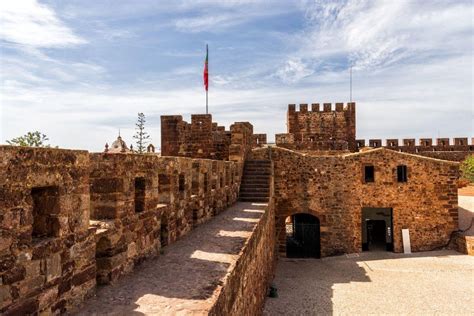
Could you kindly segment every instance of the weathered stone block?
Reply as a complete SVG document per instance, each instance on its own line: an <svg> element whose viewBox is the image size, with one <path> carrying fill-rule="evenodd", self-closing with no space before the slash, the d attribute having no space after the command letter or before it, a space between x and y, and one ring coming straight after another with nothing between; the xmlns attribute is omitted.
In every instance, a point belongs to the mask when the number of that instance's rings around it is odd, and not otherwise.
<svg viewBox="0 0 474 316"><path fill-rule="evenodd" d="M52 280L61 276L62 267L61 262L61 254L57 253L50 256L50 257L46 259L46 267L45 271L46 277L46 281L49 282Z"/></svg>

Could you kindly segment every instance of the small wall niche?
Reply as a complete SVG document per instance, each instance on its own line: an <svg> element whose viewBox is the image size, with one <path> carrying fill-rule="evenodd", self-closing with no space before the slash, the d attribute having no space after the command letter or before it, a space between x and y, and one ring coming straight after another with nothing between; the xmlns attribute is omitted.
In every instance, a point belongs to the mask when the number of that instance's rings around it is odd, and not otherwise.
<svg viewBox="0 0 474 316"><path fill-rule="evenodd" d="M145 193L146 187L145 178L143 177L137 177L134 182L135 194L134 205L135 203L135 212L138 213L143 212L145 209Z"/></svg>
<svg viewBox="0 0 474 316"><path fill-rule="evenodd" d="M59 188L56 186L50 186L46 187L36 187L31 190L31 194L33 201L33 221L32 238L42 238L55 237L59 235L59 224L56 215L60 213L60 201Z"/></svg>

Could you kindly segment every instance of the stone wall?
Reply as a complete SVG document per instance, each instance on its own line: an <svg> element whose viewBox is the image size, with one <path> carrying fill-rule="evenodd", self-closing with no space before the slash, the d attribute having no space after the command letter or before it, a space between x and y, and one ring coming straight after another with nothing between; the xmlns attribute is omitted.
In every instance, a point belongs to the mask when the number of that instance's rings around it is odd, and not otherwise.
<svg viewBox="0 0 474 316"><path fill-rule="evenodd" d="M264 147L267 143L267 135L265 134L253 134L253 139L252 148Z"/></svg>
<svg viewBox="0 0 474 316"><path fill-rule="evenodd" d="M98 280L100 284L110 283L133 268L134 264L146 257L155 256L161 248L189 232L192 228L216 215L235 202L237 198L240 180L240 166L234 162L217 161L176 157L158 157L153 155L107 154L91 154L91 216L93 225L101 228L96 235Z"/></svg>
<svg viewBox="0 0 474 316"><path fill-rule="evenodd" d="M246 122L235 122L231 127L231 143L229 153L229 160L238 162L243 164L244 162L250 154L253 147L253 127L250 123Z"/></svg>
<svg viewBox="0 0 474 316"><path fill-rule="evenodd" d="M469 155L474 155L474 150L469 150L471 151L428 151L415 153L418 155L444 160L460 162L464 161Z"/></svg>
<svg viewBox="0 0 474 316"><path fill-rule="evenodd" d="M334 110L331 103L324 103L321 110L319 102L311 105L310 111L307 104L299 104L299 111L296 110L296 105L291 103L288 107L287 118L287 125L288 129L286 134L276 134L276 144L281 147L296 150L345 150L356 151L355 137L356 129L355 103L348 103L345 107L343 103L336 103Z"/></svg>
<svg viewBox="0 0 474 316"><path fill-rule="evenodd" d="M454 242L455 242L454 249L460 252L461 253L467 254L471 256L474 256L474 236L470 236L461 234L457 234L455 237Z"/></svg>
<svg viewBox="0 0 474 316"><path fill-rule="evenodd" d="M209 313L209 315L261 315L263 310L264 302L268 292L268 288L273 278L276 261L275 235L275 220L274 205L271 201L267 208L246 244L239 254L239 258L234 268L227 278L215 303Z"/></svg>
<svg viewBox="0 0 474 316"><path fill-rule="evenodd" d="M125 154L90 154L85 151L0 146L0 313L16 315L42 313L63 313L71 310L94 292L96 283L105 284L112 282L125 273L131 271L136 263L158 254L162 247L174 241L236 202L241 178L242 164L234 162L149 155Z"/></svg>
<svg viewBox="0 0 474 316"><path fill-rule="evenodd" d="M431 138L424 138L417 140L414 138L403 139L401 144L398 139L387 139L384 143L382 139L371 139L367 142L362 139L356 140L358 150L362 149L367 145L373 148L385 147L385 148L397 151L411 153L415 153L423 156L452 161L461 161L474 152L474 143L472 138L469 145L467 136L462 138L454 138L454 142L451 142L450 138L436 138L436 145Z"/></svg>
<svg viewBox="0 0 474 316"><path fill-rule="evenodd" d="M161 152L162 156L177 156L193 158L200 158L222 160L244 161L240 155L245 155L253 146L258 147L257 138L260 143L266 142L266 134L253 135L253 126L247 122L237 122L230 126L230 131L226 131L224 127L212 122L212 114L192 114L190 123L185 122L180 115L170 116L161 116Z"/></svg>
<svg viewBox="0 0 474 316"><path fill-rule="evenodd" d="M89 154L84 151L24 148L0 146L0 314L22 315L40 313L61 313L80 302L87 296L93 293L96 282L94 229L89 227Z"/></svg>
<svg viewBox="0 0 474 316"><path fill-rule="evenodd" d="M458 176L458 163L450 162L387 150L382 148L359 153L336 156L311 156L280 148L273 148L271 154L274 165L275 181L275 201L276 227L279 243L279 251L284 253L286 249L285 219L289 216L298 213L308 213L318 217L320 222L321 240L321 255L326 256L344 253L360 252L362 248L362 207L380 208L393 208L393 224L394 252L402 252L401 228L410 228L412 251L428 250L446 244L452 231L457 228L457 195L456 180ZM371 164L375 169L375 183L363 183L363 166ZM408 181L404 183L397 182L397 165L406 165L408 169ZM268 149L258 149L253 151L252 157L259 160L269 156Z"/></svg>

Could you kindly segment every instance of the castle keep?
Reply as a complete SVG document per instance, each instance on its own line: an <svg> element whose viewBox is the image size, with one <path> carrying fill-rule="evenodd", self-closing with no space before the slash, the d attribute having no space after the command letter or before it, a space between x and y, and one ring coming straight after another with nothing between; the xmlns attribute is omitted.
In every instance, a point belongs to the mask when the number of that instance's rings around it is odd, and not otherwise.
<svg viewBox="0 0 474 316"><path fill-rule="evenodd" d="M474 151L467 138L438 139L434 145L431 139L386 140L372 139L367 142L356 139L356 103L316 104L288 106L286 134L276 134L276 145L268 145L266 134L253 134L253 125L248 122L235 122L228 131L213 121L211 115L192 115L190 124L180 116L161 116L161 156L152 152L145 154L132 153L121 139L118 145L103 153L61 149L0 146L0 314L11 315L77 313L84 316L100 309L119 314L128 314L140 309L140 300L151 299L156 310L145 312L190 313L217 315L260 315L277 257L320 257L376 250L404 252L402 230L408 229L412 252L462 245L460 251L474 253L472 237L452 235L458 228L458 206L457 185L460 161ZM142 289L135 290L135 284L119 285L131 274L151 265L159 266L160 273ZM117 290L126 286L135 291L128 302L116 302L104 298L112 290L111 283L117 284Z"/></svg>

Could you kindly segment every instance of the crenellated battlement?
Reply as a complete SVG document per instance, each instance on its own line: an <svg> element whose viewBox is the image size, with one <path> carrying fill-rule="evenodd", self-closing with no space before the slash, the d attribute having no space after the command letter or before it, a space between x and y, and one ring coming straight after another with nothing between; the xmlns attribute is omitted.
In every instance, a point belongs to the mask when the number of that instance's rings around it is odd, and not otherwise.
<svg viewBox="0 0 474 316"><path fill-rule="evenodd" d="M0 231L2 246L0 255L3 280L0 304L0 315L67 314L77 305L94 293L97 284L110 284L133 269L136 264L147 258L158 256L163 248L179 239L196 227L216 216L237 201L242 174L243 164L238 162L126 153L89 153L85 151L43 148L0 146L0 156L5 167L0 169L0 210Z"/></svg>
<svg viewBox="0 0 474 316"><path fill-rule="evenodd" d="M161 139L162 149L161 154L164 156L177 156L195 158L202 158L222 160L230 160L234 159L241 160L238 156L246 154L253 146L253 126L248 122L237 122L231 125L230 130L226 130L225 127L213 122L211 114L192 114L190 123L183 120L182 116L178 115L166 116L161 116ZM266 144L266 135L261 133L259 137L260 143L264 138Z"/></svg>
<svg viewBox="0 0 474 316"><path fill-rule="evenodd" d="M297 104L288 104L288 113L306 113L311 112L309 113L330 112L355 112L355 102L350 102L345 104L343 103L321 103L323 104L317 103L313 103L309 105L307 104L299 104L299 110L297 110Z"/></svg>
<svg viewBox="0 0 474 316"><path fill-rule="evenodd" d="M377 148L379 147L396 148L406 147L407 148L439 148L444 150L448 149L452 149L461 148L466 149L473 150L474 142L474 138L471 138L470 144L467 137L458 137L456 138L437 138L433 140L432 138L422 138L418 139L412 138L403 138L400 143L400 139L388 139L384 140L380 139L369 139L367 143L365 139L360 139L356 140L358 150L359 149L366 146Z"/></svg>
<svg viewBox="0 0 474 316"><path fill-rule="evenodd" d="M360 139L356 140L356 145L358 150L366 146L374 148L384 147L385 148L403 152L423 154L424 156L438 157L443 159L459 161L466 157L469 153L474 152L474 138L471 138L470 144L467 137L458 137L453 139L447 138L437 138L434 140L431 138L422 138L418 139L412 138L406 138L401 140L397 139L388 139L384 140L380 139L369 139L367 143L365 139Z"/></svg>
<svg viewBox="0 0 474 316"><path fill-rule="evenodd" d="M276 144L283 147L300 150L356 150L355 139L355 102L350 102L345 105L342 103L312 103L310 107L306 104L300 104L298 110L296 104L288 104L287 121L288 130L286 135L280 134L276 137Z"/></svg>

